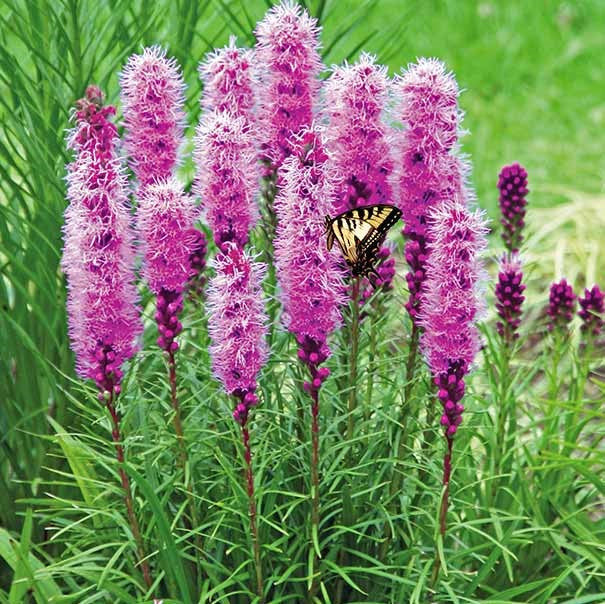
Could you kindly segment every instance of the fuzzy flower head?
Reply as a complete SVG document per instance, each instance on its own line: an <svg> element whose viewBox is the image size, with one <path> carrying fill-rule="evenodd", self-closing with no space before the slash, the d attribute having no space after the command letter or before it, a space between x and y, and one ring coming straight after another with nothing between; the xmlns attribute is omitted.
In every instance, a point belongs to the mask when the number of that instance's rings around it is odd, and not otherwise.
<svg viewBox="0 0 605 604"><path fill-rule="evenodd" d="M249 232L257 220L258 212L255 200L259 185L259 174L251 124L242 116L237 116L224 112L215 111L203 117L196 131L194 155L197 171L194 191L202 200L202 207L205 211L207 220L213 232L216 244L221 249L225 243L232 241L242 248L248 240Z"/></svg>
<svg viewBox="0 0 605 604"><path fill-rule="evenodd" d="M143 49L143 54L130 56L120 78L125 130L125 148L131 159L131 166L141 185L147 185L155 180L169 178L177 164L179 147L182 141L185 116L183 109L184 103L184 82L179 67L174 59L168 59L164 50L157 46Z"/></svg>
<svg viewBox="0 0 605 604"><path fill-rule="evenodd" d="M467 167L460 159L451 153L457 141L461 114L458 105L458 87L454 76L446 71L446 67L440 60L421 58L396 78L393 87L396 100L395 119L402 122L405 129L396 145L397 165L393 186L398 195L407 230L423 235L427 227L427 217L432 208L445 201L459 198Z"/></svg>
<svg viewBox="0 0 605 604"><path fill-rule="evenodd" d="M496 310L501 320L497 324L498 333L508 344L519 337L517 331L521 321L522 304L525 299L523 293L526 287L522 282L523 276L521 262L517 254L502 256L497 284L495 289L496 299Z"/></svg>
<svg viewBox="0 0 605 604"><path fill-rule="evenodd" d="M485 249L487 228L484 217L479 211L471 212L461 204L450 202L441 205L431 213L429 228L432 244L427 264L426 301L420 321L425 330L422 342L429 366L434 375L449 371L450 364L460 362L468 371L479 348L479 339L476 326L476 322L483 309L478 287L483 277L483 269L478 256Z"/></svg>
<svg viewBox="0 0 605 604"><path fill-rule="evenodd" d="M208 54L205 60L199 67L199 74L204 86L201 104L203 112L218 111L226 111L238 116L245 116L251 120L254 103L254 84L252 75L253 67L253 50L237 48L235 36L231 36L228 46L214 51Z"/></svg>
<svg viewBox="0 0 605 604"><path fill-rule="evenodd" d="M406 240L405 256L410 268L406 276L410 297L406 307L412 319L417 322L422 304L422 291L425 283L430 240L428 230L429 216L433 209L445 202L453 200L466 206L473 197L471 190L465 187L465 179L469 169L468 163L455 153L462 115L458 107L459 90L454 77L440 60L421 58L396 77L393 86L393 94L396 100L393 118L403 124L404 130L398 134L394 147L395 166L392 179L392 187L402 213Z"/></svg>
<svg viewBox="0 0 605 604"><path fill-rule="evenodd" d="M547 309L547 314L549 318L548 331L559 330L564 331L568 329L569 324L572 321L576 305L576 296L571 285L567 283L566 278L551 285L549 299L549 305Z"/></svg>
<svg viewBox="0 0 605 604"><path fill-rule="evenodd" d="M327 251L324 221L325 215L334 215L335 184L334 176L327 168L328 159L320 132L316 128L305 132L297 139L297 151L284 162L282 187L275 201L278 224L275 240L275 260L287 327L296 337L300 348L299 357L305 362L316 365L324 361L330 352L326 342L328 335L341 323L340 306L343 302L343 283L337 257Z"/></svg>
<svg viewBox="0 0 605 604"><path fill-rule="evenodd" d="M523 240L523 230L527 204L526 197L529 191L527 187L527 172L520 164L516 163L502 168L497 184L500 194L499 199L501 214L502 238L507 249L511 252L518 251Z"/></svg>
<svg viewBox="0 0 605 604"><path fill-rule="evenodd" d="M133 356L137 348L137 339L142 330L135 287L133 237L130 226L127 183L124 168L116 152L118 139L115 125L107 120L115 109L102 106L103 95L97 87L89 87L86 98L77 102L76 128L67 136L68 148L74 149L75 157L67 167L67 196L70 202L65 214L62 267L67 277L69 330L72 348L76 354L78 375L96 380L99 390L119 392L123 361Z"/></svg>
<svg viewBox="0 0 605 604"><path fill-rule="evenodd" d="M389 82L386 68L376 64L374 56L364 53L355 65L334 66L332 74L325 84L326 112L330 120L327 145L333 154L334 168L343 181L343 190L339 192L337 213L341 213L361 205L370 205L382 203L392 203L392 193L388 177L393 168L389 144L386 137L387 129L381 118L386 104Z"/></svg>
<svg viewBox="0 0 605 604"><path fill-rule="evenodd" d="M605 297L598 285L594 285L591 289L586 288L583 296L579 297L580 310L578 314L582 320L581 330L593 336L597 336L600 334L604 324L603 317L605 310Z"/></svg>
<svg viewBox="0 0 605 604"><path fill-rule="evenodd" d="M476 323L483 308L479 286L485 275L478 255L485 249L487 229L484 217L479 211L471 212L464 206L455 202L446 202L434 210L430 216L429 231L431 243L431 251L427 264L426 303L423 307L420 324L424 329L421 344L438 390L438 395L443 407L441 422L448 438L452 438L462 420L463 406L460 402L464 394L464 376L468 373L480 346L479 336Z"/></svg>
<svg viewBox="0 0 605 604"><path fill-rule="evenodd" d="M143 275L151 290L158 295L162 289L177 292L181 292L192 273L190 259L196 239L193 224L197 216L197 211L192 197L183 192L182 185L175 177L149 184L140 194L138 199L137 222L139 236L143 244L144 260Z"/></svg>
<svg viewBox="0 0 605 604"><path fill-rule="evenodd" d="M318 76L322 68L319 52L319 28L315 19L293 1L286 0L270 9L258 25L255 33L257 40L255 60L258 80L258 118L259 130L262 134L261 146L263 159L271 163L276 170L293 151L293 136L310 126L313 118L313 107L320 85Z"/></svg>
<svg viewBox="0 0 605 604"><path fill-rule="evenodd" d="M247 418L248 408L256 403L255 389L257 376L268 357L266 318L261 284L265 274L266 266L256 261L234 243L227 243L223 251L218 253L214 261L215 274L208 283L207 296L209 316L208 324L211 341L210 351L214 374L221 383L227 393L235 395L241 400L234 413L234 418L240 423L244 424Z"/></svg>

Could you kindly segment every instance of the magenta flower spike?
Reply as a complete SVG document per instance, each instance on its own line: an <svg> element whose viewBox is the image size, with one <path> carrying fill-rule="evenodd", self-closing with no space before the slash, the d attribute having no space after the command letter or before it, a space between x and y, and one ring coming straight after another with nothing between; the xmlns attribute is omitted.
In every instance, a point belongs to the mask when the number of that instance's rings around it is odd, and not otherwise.
<svg viewBox="0 0 605 604"><path fill-rule="evenodd" d="M527 202L525 198L529 191L527 187L527 172L521 165L516 163L503 167L500 173L497 186L500 192L499 200L501 213L502 237L505 246L509 252L517 252L523 240L523 229Z"/></svg>
<svg viewBox="0 0 605 604"><path fill-rule="evenodd" d="M576 306L576 296L571 285L567 283L566 278L560 281L552 284L550 289L549 302L547 310L547 314L549 318L548 327L549 331L557 330L561 332L566 332L572 320Z"/></svg>
<svg viewBox="0 0 605 604"><path fill-rule="evenodd" d="M526 287L522 282L523 278L522 266L518 254L514 253L510 255L506 254L501 259L497 285L495 289L496 299L496 310L501 320L496 325L499 334L509 346L519 335L517 331L521 321L522 304L525 299L523 293Z"/></svg>
<svg viewBox="0 0 605 604"><path fill-rule="evenodd" d="M258 217L258 211L255 201L255 197L258 191L260 174L258 168L251 124L242 116L235 116L226 112L215 111L204 116L197 128L195 140L194 159L197 169L194 191L201 199L208 223L212 229L217 246L222 250L227 242L234 242L241 248L247 243L250 230L254 225Z"/></svg>
<svg viewBox="0 0 605 604"><path fill-rule="evenodd" d="M173 353L179 348L175 338L183 329L178 317L183 303L183 293L188 281L194 273L191 261L198 239L198 231L193 228L193 223L198 213L192 197L184 193L180 183L175 177L164 180L156 181L141 190L138 197L137 224L144 252L143 276L150 288L156 295L156 320L160 335L157 341L159 347L168 352Z"/></svg>
<svg viewBox="0 0 605 604"><path fill-rule="evenodd" d="M67 146L75 152L74 160L67 166L67 196L70 203L65 213L64 244L62 267L67 277L69 327L72 347L76 355L77 369L81 377L94 379L100 392L119 392L123 363L133 356L138 347L137 341L142 329L135 284L133 234L131 230L127 182L123 164L116 151L118 141L117 128L107 119L116 112L114 107L102 105L103 95L98 88L92 86L87 89L86 98L77 102L76 126L68 135Z"/></svg>
<svg viewBox="0 0 605 604"><path fill-rule="evenodd" d="M184 82L179 68L175 60L167 58L164 50L157 46L144 49L142 54L130 57L120 77L121 91L125 130L125 149L130 158L130 165L138 180L141 187L160 179L165 179L171 176L177 164L179 148L182 142L185 119L184 108Z"/></svg>
<svg viewBox="0 0 605 604"><path fill-rule="evenodd" d="M67 194L69 205L65 212L64 243L62 266L67 278L68 291L67 306L71 345L76 355L76 368L81 377L94 379L99 391L98 397L111 414L112 433L130 527L136 543L138 559L145 583L149 589L153 583L132 498L128 476L122 466L125 458L116 399L120 393L124 362L136 353L142 328L135 283L133 235L131 230L127 181L124 164L115 150L119 140L116 127L108 118L115 113L115 107L103 105L103 93L95 86L88 86L85 97L77 102L76 127L68 134L67 145L75 154L73 161L67 165Z"/></svg>
<svg viewBox="0 0 605 604"><path fill-rule="evenodd" d="M199 66L199 72L203 85L203 94L201 100L202 112L225 111L233 115L246 117L251 123L254 119L253 110L255 100L254 96L253 63L253 51L249 49L237 48L235 36L230 36L229 46L210 52Z"/></svg>
<svg viewBox="0 0 605 604"><path fill-rule="evenodd" d="M317 129L305 131L298 139L299 151L284 162L282 187L275 201L278 224L275 241L275 259L278 281L281 287L286 326L296 337L300 348L299 356L312 370L329 356L330 352L326 342L329 334L341 323L340 306L343 302L343 281L337 257L326 250L324 218L326 214L334 215L334 205L336 177L329 169L321 135Z"/></svg>
<svg viewBox="0 0 605 604"><path fill-rule="evenodd" d="M598 285L594 285L591 289L585 288L584 295L578 298L580 309L578 314L582 320L581 330L586 334L595 337L601 334L604 324L603 318L605 310L605 297Z"/></svg>
<svg viewBox="0 0 605 604"><path fill-rule="evenodd" d="M429 214L428 237L430 244L430 252L427 264L427 280L425 286L425 300L420 317L420 324L424 329L421 345L438 390L437 396L443 408L441 423L445 432L447 451L444 458L444 470L443 483L446 487L440 514L440 531L445 535L453 439L461 422L464 407L461 401L465 392L465 376L469 371L480 346L479 334L476 323L483 309L482 297L478 289L485 275L478 256L487 246L486 235L488 230L483 216L479 211L471 212L463 205L454 201L441 204Z"/></svg>
<svg viewBox="0 0 605 604"><path fill-rule="evenodd" d="M227 393L239 399L233 415L235 420L242 425L246 423L250 407L256 405L257 399L255 392L257 376L269 357L266 339L267 329L262 290L262 281L265 275L266 268L264 264L256 261L233 242L224 244L224 249L218 253L214 261L215 274L209 281L207 291L209 318L208 324L211 341L210 351L214 374L221 383Z"/></svg>
<svg viewBox="0 0 605 604"><path fill-rule="evenodd" d="M464 187L464 181L470 166L455 152L462 114L458 107L459 90L453 74L447 72L444 64L439 60L421 58L396 77L393 87L394 95L397 101L394 119L403 123L405 129L395 147L395 169L393 179L393 191L400 204L406 240L405 256L410 269L406 276L410 297L406 307L415 325L421 311L422 291L426 277L429 244L428 217L432 209L447 200L454 200L465 205L473 197L472 192Z"/></svg>
<svg viewBox="0 0 605 604"><path fill-rule="evenodd" d="M206 268L207 240L204 232L196 228L193 231L193 245L191 254L189 258L192 273L189 279L188 290L200 299L203 295L204 287L206 279L204 272Z"/></svg>
<svg viewBox="0 0 605 604"><path fill-rule="evenodd" d="M319 366L331 355L326 339L341 322L341 308L345 299L344 281L336 255L330 254L326 248L324 220L325 215L334 215L335 196L338 179L330 169L321 132L317 126L303 132L296 140L297 146L282 166L281 187L274 203L278 221L274 245L278 282L281 288L285 322L288 329L296 338L298 345L298 357L309 369L311 379L302 386L311 398L311 431L312 441L311 482L313 486L312 511L312 523L315 531L319 531L319 393L322 383L330 374L329 368ZM316 552L313 559L314 577L309 591L312 595L318 588L319 564Z"/></svg>
<svg viewBox="0 0 605 604"><path fill-rule="evenodd" d="M329 119L329 126L326 133L326 145L330 153L332 166L342 183L337 195L336 214L361 206L394 202L389 177L393 169L393 162L390 151L391 146L387 138L388 131L382 117L387 101L389 82L386 67L376 64L375 57L363 52L354 65L333 66L331 76L325 83L325 113ZM394 273L394 262L387 247L383 247L379 254L381 261L377 268L380 277L378 285L385 290L389 290ZM364 297L370 296L374 288L365 288Z"/></svg>
<svg viewBox="0 0 605 604"><path fill-rule="evenodd" d="M293 137L312 124L313 111L320 84L318 77L322 67L319 51L319 28L315 19L293 1L285 0L270 9L258 24L255 32L257 40L255 62L258 81L258 130L261 134L261 158L267 162L269 171L275 172L287 157L293 153L295 142Z"/></svg>

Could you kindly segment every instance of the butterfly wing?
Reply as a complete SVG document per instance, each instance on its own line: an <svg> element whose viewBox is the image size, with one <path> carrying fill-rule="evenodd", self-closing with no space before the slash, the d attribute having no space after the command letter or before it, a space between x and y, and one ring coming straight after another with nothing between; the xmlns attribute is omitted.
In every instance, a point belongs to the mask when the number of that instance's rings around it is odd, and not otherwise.
<svg viewBox="0 0 605 604"><path fill-rule="evenodd" d="M384 204L367 206L354 209L344 213L330 220L328 230L328 250L332 247L334 239L338 242L342 252L354 275L366 274L372 272L377 252L384 241L388 231L399 219L402 212L396 207Z"/></svg>

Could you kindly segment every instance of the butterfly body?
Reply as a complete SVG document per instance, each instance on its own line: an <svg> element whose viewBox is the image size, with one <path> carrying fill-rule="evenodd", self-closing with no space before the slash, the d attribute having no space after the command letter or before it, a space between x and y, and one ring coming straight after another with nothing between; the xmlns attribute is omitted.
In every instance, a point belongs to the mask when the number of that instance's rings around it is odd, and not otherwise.
<svg viewBox="0 0 605 604"><path fill-rule="evenodd" d="M377 273L374 267L379 249L386 237L388 230L401 218L401 211L392 205L378 204L379 205L364 206L345 212L333 218L326 216L325 221L328 251L332 248L335 240L337 241L344 257L354 276L368 276Z"/></svg>

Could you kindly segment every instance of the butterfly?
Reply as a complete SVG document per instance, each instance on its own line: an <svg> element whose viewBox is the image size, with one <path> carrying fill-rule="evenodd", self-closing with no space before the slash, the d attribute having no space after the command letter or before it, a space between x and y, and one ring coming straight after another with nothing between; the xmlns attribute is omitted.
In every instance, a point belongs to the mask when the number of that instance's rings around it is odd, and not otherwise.
<svg viewBox="0 0 605 604"><path fill-rule="evenodd" d="M362 275L370 278L370 274L378 275L374 267L378 250L384 241L388 231L401 217L401 211L392 205L381 204L359 207L343 213L333 218L327 215L325 219L328 251L332 249L334 240L338 242L344 257L354 276Z"/></svg>

